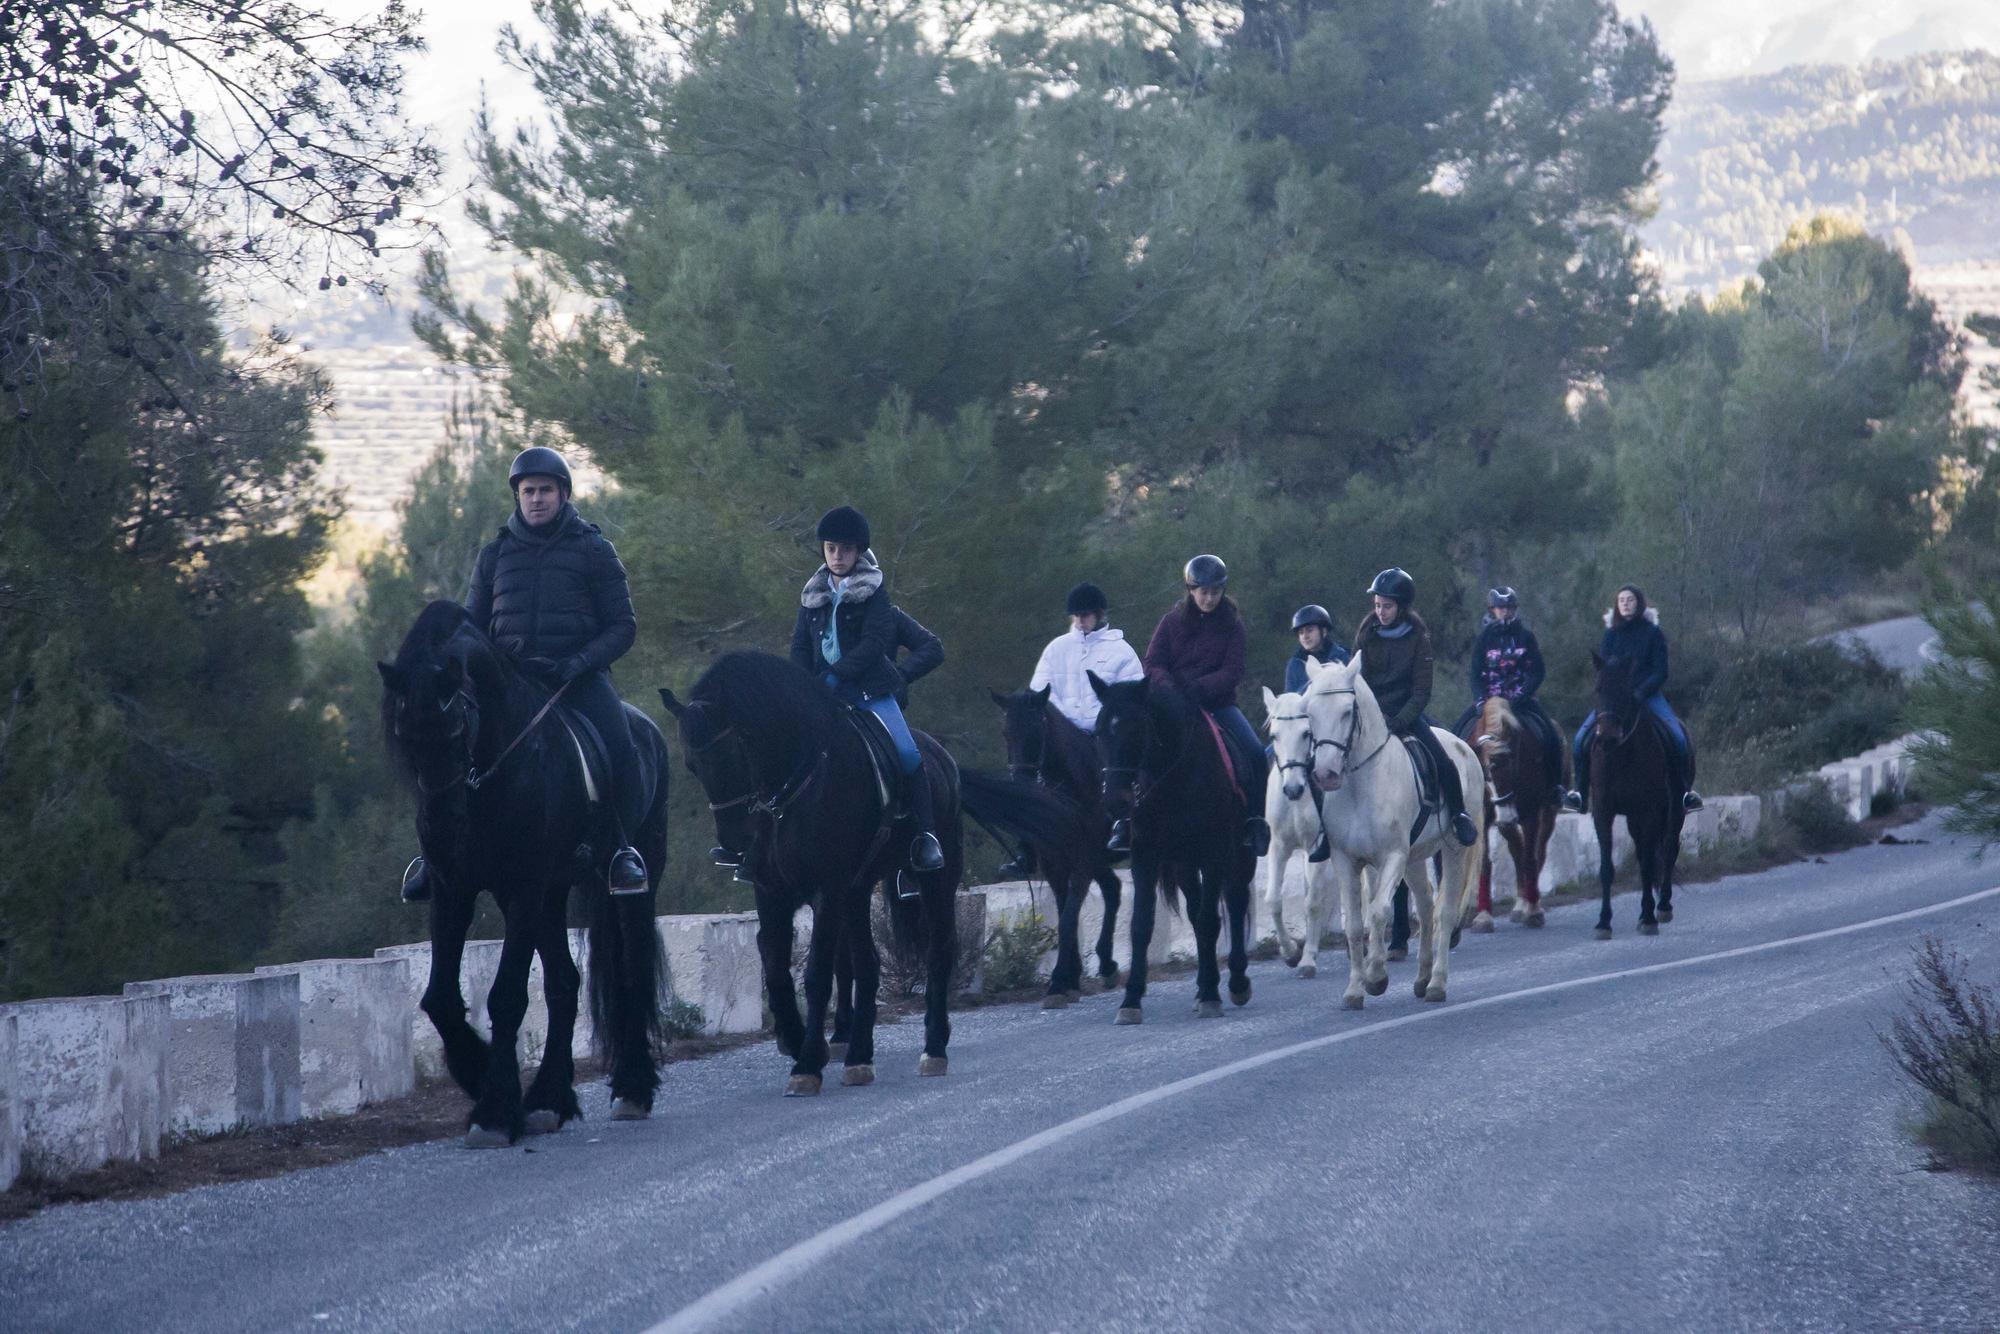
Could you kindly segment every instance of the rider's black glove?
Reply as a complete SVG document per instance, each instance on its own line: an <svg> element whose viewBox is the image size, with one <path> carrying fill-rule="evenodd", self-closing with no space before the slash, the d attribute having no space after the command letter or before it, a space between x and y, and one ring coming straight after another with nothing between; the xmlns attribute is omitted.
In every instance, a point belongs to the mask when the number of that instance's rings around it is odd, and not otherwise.
<svg viewBox="0 0 2000 1334"><path fill-rule="evenodd" d="M549 686L560 685L565 679L561 674L561 667L554 659L540 656L532 656L519 660L522 670L538 681Z"/></svg>

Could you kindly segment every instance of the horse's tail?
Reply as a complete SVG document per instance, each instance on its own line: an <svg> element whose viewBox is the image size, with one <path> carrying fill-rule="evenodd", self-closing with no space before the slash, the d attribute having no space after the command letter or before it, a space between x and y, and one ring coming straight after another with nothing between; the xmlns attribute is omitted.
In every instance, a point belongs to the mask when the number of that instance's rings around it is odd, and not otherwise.
<svg viewBox="0 0 2000 1334"><path fill-rule="evenodd" d="M614 1095L642 1100L648 1108L658 1083L657 1067L668 1037L668 977L658 931L652 914L653 894L610 895L596 885L588 936L588 989L594 1051L611 1072Z"/></svg>
<svg viewBox="0 0 2000 1334"><path fill-rule="evenodd" d="M963 811L997 837L1001 833L1025 840L1042 860L1059 859L1074 865L1089 865L1098 859L1094 833L1085 810L1072 799L1051 788L1006 778L974 768L960 769L960 794Z"/></svg>

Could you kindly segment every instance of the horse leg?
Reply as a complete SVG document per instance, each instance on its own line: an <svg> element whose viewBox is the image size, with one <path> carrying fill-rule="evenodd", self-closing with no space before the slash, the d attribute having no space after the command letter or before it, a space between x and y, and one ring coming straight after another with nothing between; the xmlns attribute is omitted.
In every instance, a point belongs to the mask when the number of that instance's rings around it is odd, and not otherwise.
<svg viewBox="0 0 2000 1334"><path fill-rule="evenodd" d="M548 1032L538 1069L522 1101L529 1133L549 1133L582 1114L574 1087L573 1045L581 977L571 953L564 915L565 896L551 895L550 910L544 914L536 950L542 962L545 1002L549 1018Z"/></svg>
<svg viewBox="0 0 2000 1334"><path fill-rule="evenodd" d="M1343 854L1336 853L1330 862L1326 862L1326 876L1340 897L1340 933L1348 938L1348 989L1339 1001L1350 1010L1362 1009L1362 992L1368 991L1368 971L1361 960L1368 945L1368 916L1362 895L1362 877L1357 867Z"/></svg>
<svg viewBox="0 0 2000 1334"><path fill-rule="evenodd" d="M1592 800L1592 815L1600 853L1599 876L1601 891L1601 913L1593 934L1599 939L1609 939L1612 934L1612 888L1615 877L1613 854L1614 841L1613 816L1603 808L1609 803Z"/></svg>
<svg viewBox="0 0 2000 1334"><path fill-rule="evenodd" d="M1491 885L1492 879L1492 862L1489 848L1483 840L1480 850L1480 870L1476 903L1477 912L1471 929L1478 933L1487 933L1494 929ZM1513 919L1519 921L1519 906L1517 902ZM1516 856L1516 867L1520 863Z"/></svg>
<svg viewBox="0 0 2000 1334"><path fill-rule="evenodd" d="M1658 865L1663 854L1657 829L1640 829L1634 831L1636 854L1640 872L1641 886L1638 932L1644 935L1656 935L1658 931L1654 893Z"/></svg>
<svg viewBox="0 0 2000 1334"><path fill-rule="evenodd" d="M1134 850L1131 866L1133 899L1129 933L1131 956L1122 1004L1114 1022L1121 1024L1136 1024L1143 1021L1141 1004L1146 988L1150 943L1154 928L1158 896L1158 863L1150 852Z"/></svg>
<svg viewBox="0 0 2000 1334"><path fill-rule="evenodd" d="M1427 998L1434 970L1441 970L1444 953L1439 936L1441 927L1438 896L1431 877L1429 858L1413 856L1407 861L1404 876L1412 901L1412 912L1418 936L1417 969L1414 981L1414 993L1419 1000Z"/></svg>
<svg viewBox="0 0 2000 1334"><path fill-rule="evenodd" d="M1547 849L1555 827L1557 812L1555 806L1545 804L1535 821L1533 829L1524 833L1523 842L1524 855L1517 859L1517 901L1526 905L1521 918L1522 924L1529 927L1542 927L1547 917L1541 903L1540 878L1547 859Z"/></svg>
<svg viewBox="0 0 2000 1334"><path fill-rule="evenodd" d="M1220 930L1220 892L1222 880L1213 864L1193 863L1183 885L1197 948L1197 992L1195 1013L1202 1018L1220 1018L1222 1011L1219 985L1220 975L1217 947Z"/></svg>
<svg viewBox="0 0 2000 1334"><path fill-rule="evenodd" d="M463 949L473 913L474 897L445 891L435 895L431 912L432 953L430 975L419 1007L431 1020L441 1040L446 1067L456 1083L471 1097L479 1096L488 1060L487 1043L469 1023L460 980Z"/></svg>
<svg viewBox="0 0 2000 1334"><path fill-rule="evenodd" d="M767 1002L772 1013L777 1046L783 1055L796 1057L804 1047L804 1031L791 970L795 928L793 915L775 906L768 908L760 902L757 940L763 968Z"/></svg>
<svg viewBox="0 0 2000 1334"><path fill-rule="evenodd" d="M653 912L653 895L605 895L595 903L591 935L591 984L595 1009L604 1014L606 1030L603 1041L609 1064L613 1119L643 1119L651 1110L660 1081L655 1044L665 1025L661 1007L664 956Z"/></svg>
<svg viewBox="0 0 2000 1334"><path fill-rule="evenodd" d="M803 1041L795 1059L785 1096L816 1096L821 1091L823 1072L828 1059L825 1024L833 977L835 952L841 945L844 932L843 919L851 907L842 900L849 897L869 897L870 889L862 886L845 895L822 894L815 904L814 921L804 978L806 1008L803 1027Z"/></svg>
<svg viewBox="0 0 2000 1334"><path fill-rule="evenodd" d="M1409 915L1409 891L1406 880L1399 879L1390 900L1392 907L1392 918L1389 931L1388 952L1390 960L1399 960L1406 958L1410 924Z"/></svg>
<svg viewBox="0 0 2000 1334"><path fill-rule="evenodd" d="M1285 918L1283 888L1293 849L1289 821L1273 817L1267 812L1266 819L1274 834L1269 854L1260 861L1258 878L1261 897L1269 908L1273 925L1273 936L1280 957L1288 967L1296 967L1301 963L1304 951L1291 940Z"/></svg>
<svg viewBox="0 0 2000 1334"><path fill-rule="evenodd" d="M1099 979L1107 989L1117 984L1119 972L1114 955L1115 928L1122 895L1121 884L1114 870L1106 867L1098 869L1095 877L1103 902L1102 920L1096 944ZM1087 880L1080 892L1088 892Z"/></svg>
<svg viewBox="0 0 2000 1334"><path fill-rule="evenodd" d="M527 1008L527 980L535 949L535 923L525 920L528 915L518 904L516 912L507 918L499 962L486 1004L492 1032L486 1069L479 1097L475 1101L465 1142L468 1147L500 1147L518 1141L526 1127L517 1048L520 1028Z"/></svg>
<svg viewBox="0 0 2000 1334"><path fill-rule="evenodd" d="M924 1050L919 1063L920 1076L942 1076L948 1073L948 1045L950 1036L949 1001L958 952L955 909L956 887L961 877L961 868L948 850L945 872L929 878L924 886L922 907L928 923Z"/></svg>
<svg viewBox="0 0 2000 1334"><path fill-rule="evenodd" d="M1048 881L1057 900L1058 934L1057 959L1050 976L1044 1008L1063 1008L1080 994L1082 969L1079 935L1082 900L1089 883L1063 859L1056 859L1049 868Z"/></svg>
<svg viewBox="0 0 2000 1334"><path fill-rule="evenodd" d="M1672 900L1673 876L1681 846L1681 837L1686 813L1676 808L1663 846L1657 895L1656 919L1661 925L1671 922L1674 915Z"/></svg>
<svg viewBox="0 0 2000 1334"><path fill-rule="evenodd" d="M842 1051L831 1054L844 1062L842 1082L848 1085L864 1085L874 1082L874 1031L876 1027L880 978L880 957L873 934L872 893L853 896L849 904L842 948L836 949L836 972L842 992L840 1000L845 1017L836 1012L835 1038Z"/></svg>
<svg viewBox="0 0 2000 1334"><path fill-rule="evenodd" d="M849 948L835 951L832 1037L829 1042L829 1061L845 1061L848 1057L853 1028L856 982L853 942L849 941ZM873 904L871 895L864 899L864 904ZM851 934L853 927L851 918L847 927ZM868 933L872 943L872 922Z"/></svg>
<svg viewBox="0 0 2000 1334"><path fill-rule="evenodd" d="M1402 883L1408 859L1406 851L1390 851L1374 867L1374 881L1369 899L1370 919L1366 988L1369 994L1379 996L1386 992L1388 984L1388 954L1390 949L1392 900L1407 893ZM1403 940L1407 940L1407 918L1403 922Z"/></svg>
<svg viewBox="0 0 2000 1334"><path fill-rule="evenodd" d="M1334 891L1329 862L1316 865L1308 864L1306 870L1306 913L1303 928L1304 935L1298 951L1297 976L1304 980L1316 977L1318 952L1325 933L1328 915L1334 901Z"/></svg>
<svg viewBox="0 0 2000 1334"><path fill-rule="evenodd" d="M1232 853L1230 860L1233 873L1225 883L1224 890L1231 940L1228 961L1230 976L1229 993L1232 1003L1238 1006L1247 1004L1251 995L1252 985L1247 973L1250 924L1251 879L1255 873L1254 861Z"/></svg>

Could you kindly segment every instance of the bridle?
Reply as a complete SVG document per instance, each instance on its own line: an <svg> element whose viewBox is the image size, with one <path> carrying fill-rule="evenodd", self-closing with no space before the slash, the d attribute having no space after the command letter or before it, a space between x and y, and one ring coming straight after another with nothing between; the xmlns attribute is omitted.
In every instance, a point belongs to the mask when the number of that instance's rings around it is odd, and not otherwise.
<svg viewBox="0 0 2000 1334"><path fill-rule="evenodd" d="M454 713L453 704L459 705L455 712L456 724L446 735L447 741L470 736L465 748L468 759L465 770L443 784L433 787L419 775L419 789L429 796L443 795L461 785L475 792L495 775L507 759L539 726L554 708L568 688L569 682L563 682L545 701L525 725L508 743L494 760L482 770L469 759L477 743L479 710L476 698L461 685L450 698L439 705L441 712Z"/></svg>
<svg viewBox="0 0 2000 1334"><path fill-rule="evenodd" d="M710 813L719 813L745 805L750 816L770 815L775 826L823 770L828 756L823 748L802 763L787 779L768 795L755 783L742 794L720 801L707 802ZM690 768L695 756L709 752L725 741L737 739L735 751L740 761L740 767L755 774L733 724L722 729L701 745L689 749Z"/></svg>
<svg viewBox="0 0 2000 1334"><path fill-rule="evenodd" d="M1133 766L1105 766L1100 785L1100 799L1108 801L1115 785L1129 786L1133 793L1132 814L1136 815L1139 811L1194 748L1183 739L1183 743L1172 761L1156 775L1151 783L1142 783L1143 763ZM1127 776L1122 784L1117 781L1119 775ZM1149 718L1148 723L1150 741L1151 722Z"/></svg>
<svg viewBox="0 0 2000 1334"><path fill-rule="evenodd" d="M1350 712L1350 717L1345 742L1317 738L1308 730L1308 738L1311 742L1315 767L1320 747L1330 747L1340 752L1344 761L1351 751L1358 733L1359 712L1357 695L1356 705ZM1350 774L1364 767L1380 754L1386 747L1393 734L1389 734L1359 762L1344 765L1343 774ZM1327 695L1345 695L1356 696L1357 692L1350 687L1318 692Z"/></svg>
<svg viewBox="0 0 2000 1334"><path fill-rule="evenodd" d="M1017 782L1032 783L1040 787L1047 784L1042 771L1049 751L1047 704L1043 704L1043 711L1038 714L1038 735L1041 745L1041 758L1033 762L1008 762L1009 778ZM1022 750L1026 750L1027 735L1022 735Z"/></svg>
<svg viewBox="0 0 2000 1334"><path fill-rule="evenodd" d="M1311 782L1312 761L1280 760L1278 764L1278 771L1281 776L1288 770L1297 769L1307 771L1307 780ZM1268 721L1273 724L1280 722L1304 721L1308 722L1307 740L1312 741L1309 713L1296 715L1272 716Z"/></svg>

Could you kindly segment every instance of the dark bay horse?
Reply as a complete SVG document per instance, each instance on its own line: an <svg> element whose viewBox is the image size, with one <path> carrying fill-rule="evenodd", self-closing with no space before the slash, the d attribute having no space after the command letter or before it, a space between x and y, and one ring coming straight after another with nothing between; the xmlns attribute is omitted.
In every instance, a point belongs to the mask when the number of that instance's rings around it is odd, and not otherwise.
<svg viewBox="0 0 2000 1334"><path fill-rule="evenodd" d="M667 855L665 740L646 716L627 705L648 796L645 822L630 837L650 869L647 893L612 896L605 882L604 863L614 835L587 796L579 751L547 704L550 692L527 677L453 601L436 601L422 611L391 663L377 664L384 686L381 715L387 751L416 794L418 839L432 873L430 977L421 1005L441 1036L447 1068L474 1101L465 1142L474 1147L505 1146L526 1131L547 1132L582 1114L573 1086L572 1040L581 983L565 926L571 887L580 888L590 906L589 965L595 1040L610 1069L614 1119L635 1119L649 1115L658 1085L657 1048L664 1035L662 954L653 914L658 871ZM500 962L488 999L490 1044L468 1024L459 971L477 896L483 890L494 898L506 921ZM549 1028L539 1070L523 1098L516 1050L532 958L541 954Z"/></svg>
<svg viewBox="0 0 2000 1334"><path fill-rule="evenodd" d="M1673 920L1672 882L1685 815L1682 803L1684 789L1676 782L1668 741L1633 694L1631 664L1623 658L1605 659L1594 651L1596 718L1590 738L1590 789L1588 800L1600 851L1601 914L1594 933L1599 940L1612 937L1613 819L1622 814L1634 844L1641 880L1639 933L1657 935L1659 924ZM1694 758L1691 737L1687 781L1693 782Z"/></svg>
<svg viewBox="0 0 2000 1334"><path fill-rule="evenodd" d="M661 698L678 719L687 765L706 791L721 843L742 853L742 872L754 885L765 986L780 1050L794 1060L786 1095L817 1096L830 1055L824 1023L840 951L848 951L854 982L852 1020L844 1058L843 1084L872 1084L880 961L869 917L874 886L898 876L910 842L884 801L863 727L876 725L852 714L824 684L786 659L746 650L721 655L691 688L685 703L663 688ZM1060 845L1080 838L1075 808L1053 794L960 769L941 744L921 731L914 733L924 761L919 781L930 782L944 865L938 872L910 876L919 889L915 901L888 894L891 928L901 950L923 949L927 966L925 1034L919 1074L936 1077L948 1073L949 991L958 948L955 898L963 867L962 810L1018 833ZM791 971L795 913L809 904L815 912L805 974L806 1012L802 1019Z"/></svg>
<svg viewBox="0 0 2000 1334"><path fill-rule="evenodd" d="M1461 734L1479 756L1488 786L1486 827L1497 825L1512 857L1516 882L1512 920L1537 929L1545 924L1539 881L1560 810L1558 799L1550 790L1545 742L1535 728L1523 724L1506 698L1489 696ZM1469 929L1475 932L1493 931L1492 861L1489 849L1483 848L1475 918Z"/></svg>
<svg viewBox="0 0 2000 1334"><path fill-rule="evenodd" d="M1218 946L1223 907L1227 909L1231 939L1228 958L1231 1001L1243 1006L1252 994L1247 968L1249 890L1257 855L1243 843L1246 803L1231 781L1207 721L1196 704L1173 686L1144 681L1107 684L1091 673L1089 679L1103 706L1094 732L1103 768L1104 806L1109 816L1132 820L1132 873L1131 962L1117 1024L1139 1024L1157 899L1180 893L1186 900L1198 951L1196 1014L1207 1019L1222 1016Z"/></svg>
<svg viewBox="0 0 2000 1334"><path fill-rule="evenodd" d="M1116 985L1120 974L1112 953L1122 887L1105 846L1112 822L1103 809L1101 761L1091 736L1075 725L1050 702L1051 687L1038 691L988 692L1003 714L1002 731L1012 778L1037 783L1063 793L1082 808L1091 836L1077 855L1058 848L1038 859L1058 906L1058 951L1043 1008L1062 1008L1081 995L1083 967L1079 937L1079 916L1084 897L1093 881L1099 888L1105 908L1095 947L1098 976L1106 988Z"/></svg>

